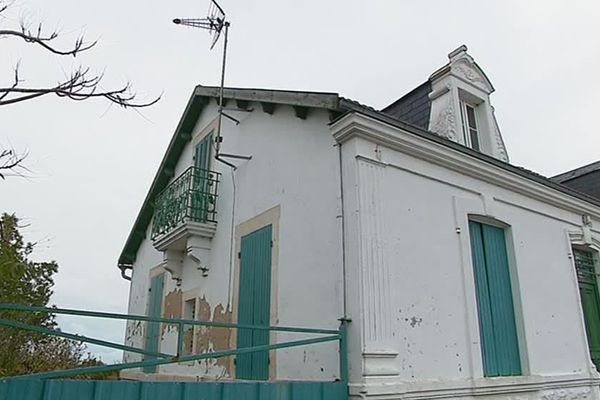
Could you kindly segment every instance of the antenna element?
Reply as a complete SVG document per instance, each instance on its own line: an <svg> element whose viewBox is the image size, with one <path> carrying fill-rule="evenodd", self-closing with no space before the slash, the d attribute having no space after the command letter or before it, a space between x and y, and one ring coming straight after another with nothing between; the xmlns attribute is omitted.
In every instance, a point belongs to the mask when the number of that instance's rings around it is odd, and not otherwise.
<svg viewBox="0 0 600 400"><path fill-rule="evenodd" d="M223 111L223 100L226 60L228 37L228 30L230 23L226 20L224 11L215 0L211 0L206 18L194 19L187 19L179 18L173 19L173 23L203 29L209 31L212 37L210 49L212 50L218 41L223 30L224 30L224 40L220 90L219 97L218 123L217 134L215 141L216 153L215 158L235 169L236 166L220 158L220 149L222 140L221 131L222 117L225 115Z"/></svg>

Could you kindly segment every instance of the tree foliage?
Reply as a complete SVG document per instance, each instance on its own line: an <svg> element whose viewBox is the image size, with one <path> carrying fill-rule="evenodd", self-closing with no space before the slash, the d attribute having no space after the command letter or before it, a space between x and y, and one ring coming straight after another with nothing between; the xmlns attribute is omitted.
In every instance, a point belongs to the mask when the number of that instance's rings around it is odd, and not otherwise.
<svg viewBox="0 0 600 400"><path fill-rule="evenodd" d="M58 272L58 266L55 261L43 262L35 262L30 259L35 244L25 242L19 230L19 221L16 216L4 213L0 218L0 303L14 303L38 306L47 306L53 291L53 276ZM24 330L0 326L0 376L9 376L89 365L96 365L100 362L86 352L85 344L67 339L43 335ZM34 313L14 311L0 311L0 318L19 321L23 323L57 329L57 324L54 315L47 313Z"/></svg>

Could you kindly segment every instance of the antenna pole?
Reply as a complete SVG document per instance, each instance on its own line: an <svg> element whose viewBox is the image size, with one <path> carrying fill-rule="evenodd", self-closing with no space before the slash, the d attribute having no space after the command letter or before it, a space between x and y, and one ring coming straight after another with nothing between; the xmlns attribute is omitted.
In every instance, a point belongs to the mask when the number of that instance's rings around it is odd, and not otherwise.
<svg viewBox="0 0 600 400"><path fill-rule="evenodd" d="M220 152L221 145L222 139L221 132L221 128L223 113L224 86L225 82L226 61L228 38L228 30L230 23L228 22L224 22L224 42L222 63L221 78L220 90L219 97L218 122L218 128L216 142L216 157L218 157Z"/></svg>

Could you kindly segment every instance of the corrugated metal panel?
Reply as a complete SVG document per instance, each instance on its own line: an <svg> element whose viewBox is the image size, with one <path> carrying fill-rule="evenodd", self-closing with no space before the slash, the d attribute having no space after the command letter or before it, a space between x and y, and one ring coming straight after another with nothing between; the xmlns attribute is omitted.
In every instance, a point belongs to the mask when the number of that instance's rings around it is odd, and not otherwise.
<svg viewBox="0 0 600 400"><path fill-rule="evenodd" d="M238 323L265 326L270 326L271 277L271 254L272 226L269 225L242 238L241 245ZM241 379L249 379L264 380L268 379L268 351L237 355L236 364L236 378ZM238 329L238 348L269 344L269 331Z"/></svg>
<svg viewBox="0 0 600 400"><path fill-rule="evenodd" d="M93 381L61 380L51 380L45 381L21 379L23 380L0 381L0 400L160 400L314 400L347 400L347 388L343 383L335 382L203 382L196 383L164 382Z"/></svg>
<svg viewBox="0 0 600 400"><path fill-rule="evenodd" d="M470 226L471 244L477 296L480 333L481 337L484 369L484 376L509 376L521 374L521 367L518 340L515 320L513 299L504 230L500 228L471 221Z"/></svg>

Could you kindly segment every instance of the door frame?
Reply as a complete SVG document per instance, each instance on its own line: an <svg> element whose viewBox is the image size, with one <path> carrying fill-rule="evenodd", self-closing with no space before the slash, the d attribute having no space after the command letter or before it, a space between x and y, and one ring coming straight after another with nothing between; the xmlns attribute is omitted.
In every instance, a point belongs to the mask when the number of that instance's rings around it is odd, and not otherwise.
<svg viewBox="0 0 600 400"><path fill-rule="evenodd" d="M241 239L245 236L270 225L272 226L272 239L273 243L271 257L271 290L270 313L270 326L278 325L278 269L279 247L279 232L280 206L278 205L248 220L239 224L235 228L235 260L233 269L231 298L232 310L232 321L237 322L238 318L239 285L240 269L240 259L238 256L241 250ZM269 351L269 380L276 379L276 351ZM230 346L232 349L237 348L237 335L233 334L231 338ZM277 337L276 332L270 332L270 336L269 340L271 344L276 343ZM235 371L235 367L232 359L229 371Z"/></svg>

